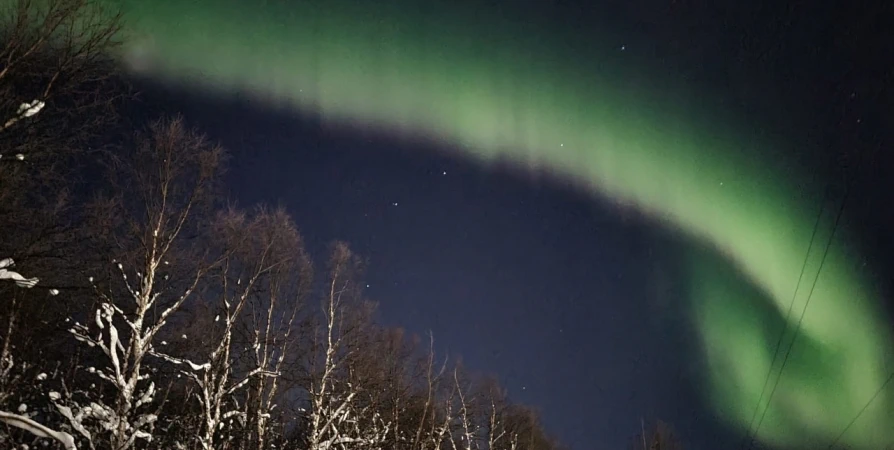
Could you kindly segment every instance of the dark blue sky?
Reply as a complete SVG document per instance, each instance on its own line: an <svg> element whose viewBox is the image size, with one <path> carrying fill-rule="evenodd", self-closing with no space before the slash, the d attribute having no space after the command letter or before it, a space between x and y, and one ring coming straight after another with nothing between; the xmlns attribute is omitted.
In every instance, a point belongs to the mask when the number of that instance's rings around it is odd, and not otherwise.
<svg viewBox="0 0 894 450"><path fill-rule="evenodd" d="M485 168L443 156L453 152L435 142L410 141L370 130L329 128L317 120L238 98L208 97L152 86L145 97L156 107L180 112L232 151L229 192L243 205L259 202L286 205L318 256L332 239L344 239L370 260L368 296L380 302L382 322L423 334L432 331L440 348L461 356L471 369L498 374L515 398L538 407L550 429L575 449L623 448L643 420L662 419L671 422L693 449L734 448L740 437L719 425L699 395L700 367L687 316L677 237L612 205L589 197L558 180L500 167ZM881 2L815 2L797 7L785 2L708 2L679 0L614 2L555 1L525 2L527 11L579 29L609 25L634 63L701 87L712 103L723 104L752 121L750 125L794 144L792 156L810 170L828 170L829 162L860 148L891 143L892 95L890 91L894 38L879 35L879 18L893 10ZM885 192L890 192L891 156L883 151L853 194L852 221L859 223L877 264L888 265L893 220Z"/></svg>

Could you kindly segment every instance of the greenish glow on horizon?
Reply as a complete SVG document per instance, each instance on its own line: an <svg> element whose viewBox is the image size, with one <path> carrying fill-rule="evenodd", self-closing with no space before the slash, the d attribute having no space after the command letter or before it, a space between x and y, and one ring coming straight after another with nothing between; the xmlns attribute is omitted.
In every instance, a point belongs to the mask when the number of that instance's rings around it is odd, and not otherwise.
<svg viewBox="0 0 894 450"><path fill-rule="evenodd" d="M715 248L757 288L780 316L786 314L808 244L818 199L801 181L783 173L767 159L776 143L761 141L726 125L694 118L699 105L672 104L688 97L647 87L651 80L630 81L609 62L612 56L592 54L584 61L562 45L562 34L544 35L480 16L456 12L445 6L427 12L412 2L364 2L360 7L344 1L260 2L256 5L234 0L123 0L131 32L124 57L133 69L157 77L228 91L245 90L334 121L356 121L390 130L405 130L447 141L483 163L500 157L560 174L607 198L634 204L655 218ZM802 333L758 437L765 442L788 445L830 442L879 387L887 375L884 358L890 347L890 333L883 322L875 291L865 280L843 234L833 245L803 322ZM757 299L741 295L698 256L692 266L693 304L706 355L708 398L726 420L743 429L747 427L772 357L775 335L767 332ZM892 395L881 395L841 442L857 449L876 449L894 440ZM820 233L789 327L793 327L814 278L829 228Z"/></svg>

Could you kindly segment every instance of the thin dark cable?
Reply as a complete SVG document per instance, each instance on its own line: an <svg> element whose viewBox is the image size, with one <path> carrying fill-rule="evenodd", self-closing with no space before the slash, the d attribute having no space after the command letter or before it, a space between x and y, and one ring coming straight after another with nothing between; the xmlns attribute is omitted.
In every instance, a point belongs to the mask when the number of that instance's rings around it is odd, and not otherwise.
<svg viewBox="0 0 894 450"><path fill-rule="evenodd" d="M894 380L894 372L893 370L874 394L837 436L827 448L828 449L832 449L855 423L875 400L884 390L891 381Z"/></svg>
<svg viewBox="0 0 894 450"><path fill-rule="evenodd" d="M770 406L783 374L784 369L786 365L798 336L802 323L814 291L819 279L830 249L851 192L853 182L858 178L863 161L864 154L861 151L861 157L857 165L854 176L850 177L845 186L845 191L840 205L837 212L836 217L815 277L796 326L794 332L791 343L789 345L769 396L767 404L756 427L748 447L750 448L754 445L754 436L756 436Z"/></svg>
<svg viewBox="0 0 894 450"><path fill-rule="evenodd" d="M894 378L894 372L892 372L885 381L875 393L847 425L827 448L828 449L832 449L868 408Z"/></svg>
<svg viewBox="0 0 894 450"><path fill-rule="evenodd" d="M766 406L754 431L754 436L756 436L771 405L771 401L777 389L785 367L798 336L806 311L808 307L825 262L841 217L846 203L847 196L846 194L838 211L834 225L825 249L816 275L810 291L803 307L794 331L794 334L783 359L782 364L774 382L773 388L770 392ZM753 436L751 443L748 448L751 448L753 444Z"/></svg>
<svg viewBox="0 0 894 450"><path fill-rule="evenodd" d="M809 261L809 259L821 221L822 216L825 210L825 204L828 198L831 187L827 185L826 189L823 195L818 213L812 231L808 247L790 304L786 313L784 323L784 328L780 333L774 351L772 360L767 372L765 380L760 395L756 404L748 427L746 433L737 448L744 448L752 438L751 431L755 421L772 374L774 365L779 353L785 333L788 327L788 323L802 281Z"/></svg>

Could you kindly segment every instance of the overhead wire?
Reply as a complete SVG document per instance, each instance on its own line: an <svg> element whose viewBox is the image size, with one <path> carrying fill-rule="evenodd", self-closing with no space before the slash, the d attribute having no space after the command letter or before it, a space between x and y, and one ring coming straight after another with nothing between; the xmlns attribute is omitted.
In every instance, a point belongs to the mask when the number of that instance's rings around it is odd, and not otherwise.
<svg viewBox="0 0 894 450"><path fill-rule="evenodd" d="M789 320L805 274L824 213L831 194L833 185L830 181L825 186L811 234L808 246L796 284L783 323L783 328L780 332L774 348L773 356L768 369L760 394L756 403L746 432L736 449L742 450L752 446L757 433L756 429L752 434L752 428L765 395L784 338L788 329ZM834 155L830 160L829 164L834 166L835 160ZM769 407L769 399L766 406Z"/></svg>
<svg viewBox="0 0 894 450"><path fill-rule="evenodd" d="M892 371L876 392L874 394L836 437L833 441L826 449L832 449L870 406L874 401L894 378L894 371Z"/></svg>
<svg viewBox="0 0 894 450"><path fill-rule="evenodd" d="M820 207L816 217L805 257L800 271L792 298L785 316L783 328L776 343L772 359L768 369L760 395L754 408L750 422L745 434L737 447L741 449L745 447L753 437L751 435L755 420L771 377L782 343L795 302L802 281L808 264L810 255L821 223L821 219L825 210L825 205L831 189L827 186L821 201Z"/></svg>
<svg viewBox="0 0 894 450"><path fill-rule="evenodd" d="M826 449L832 449L843 437L877 398L894 379L894 371L891 371L886 379L864 405L847 424L829 445Z"/></svg>
<svg viewBox="0 0 894 450"><path fill-rule="evenodd" d="M782 343L787 331L790 317L809 263L819 229L822 222L822 218L826 210L826 205L831 195L832 187L832 183L826 183L825 187L816 216L806 252L793 294L783 321L783 328L780 332L774 348L773 356L768 368L766 376L759 396L753 410L751 419L744 435L737 448L741 450L746 448L746 446L750 446L756 436L756 431L752 432L752 428L763 400L777 360ZM835 163L834 157L830 160L830 165Z"/></svg>
<svg viewBox="0 0 894 450"><path fill-rule="evenodd" d="M754 437L756 437L769 409L771 405L772 399L778 387L786 365L798 336L803 321L831 247L852 190L853 183L859 178L860 170L866 158L865 152L859 152L859 159L852 175L846 182L843 197L840 204L815 277L797 323L790 343L788 347L768 398L767 403L753 433L747 448L750 449L754 446Z"/></svg>
<svg viewBox="0 0 894 450"><path fill-rule="evenodd" d="M814 291L819 279L827 257L830 248L843 213L847 198L847 191L843 200L838 210L834 224L822 256L819 267L793 333L792 339L786 351L772 388L768 397L766 405L754 430L748 449L753 447L754 438L757 434L761 426L772 403L772 399L776 392L792 350L797 339L801 326Z"/></svg>

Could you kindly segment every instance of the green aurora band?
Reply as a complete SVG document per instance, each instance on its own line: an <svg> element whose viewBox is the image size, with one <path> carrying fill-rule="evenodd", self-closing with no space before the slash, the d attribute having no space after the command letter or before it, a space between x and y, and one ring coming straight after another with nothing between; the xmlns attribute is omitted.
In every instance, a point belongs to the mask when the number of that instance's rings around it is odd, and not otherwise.
<svg viewBox="0 0 894 450"><path fill-rule="evenodd" d="M559 174L610 200L630 205L718 252L757 288L758 298L734 288L707 259L693 255L691 274L692 305L706 360L706 397L724 420L744 431L749 425L770 366L779 329L767 326L767 306L777 324L783 324L807 250L819 200L768 156L777 144L697 117L709 113L692 104L696 95L665 87L643 88L654 80L632 80L607 55L595 56L586 44L559 29L547 34L530 24L497 18L493 10L475 10L462 2L360 1L119 0L129 25L123 57L133 70L153 77L204 88L253 93L337 123L346 122L407 132L448 142L478 161L506 160ZM757 438L766 443L787 446L829 444L888 377L885 360L891 344L877 292L860 270L859 258L845 246L846 232L841 232L831 248L801 326L801 332ZM888 393L879 396L840 442L856 449L877 449L894 441L894 402ZM788 343L815 274L831 227L826 225L818 235L789 324Z"/></svg>

